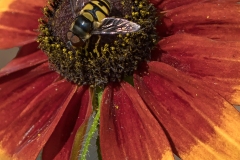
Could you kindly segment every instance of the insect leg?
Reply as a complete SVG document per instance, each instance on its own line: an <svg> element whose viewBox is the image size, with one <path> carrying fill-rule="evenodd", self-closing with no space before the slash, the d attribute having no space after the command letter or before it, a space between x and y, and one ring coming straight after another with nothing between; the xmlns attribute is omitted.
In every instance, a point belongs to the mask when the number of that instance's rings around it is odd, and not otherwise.
<svg viewBox="0 0 240 160"><path fill-rule="evenodd" d="M99 44L99 42L101 38L100 34L99 36L98 34L98 39L96 43L95 42L95 47L93 51L97 54L97 57L101 56L100 55L100 53L99 53L97 48Z"/></svg>

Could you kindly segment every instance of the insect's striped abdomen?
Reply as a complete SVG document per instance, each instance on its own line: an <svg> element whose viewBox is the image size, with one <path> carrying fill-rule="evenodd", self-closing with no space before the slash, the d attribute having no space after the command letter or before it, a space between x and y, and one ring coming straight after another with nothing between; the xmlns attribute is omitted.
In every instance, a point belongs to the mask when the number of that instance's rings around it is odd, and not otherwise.
<svg viewBox="0 0 240 160"><path fill-rule="evenodd" d="M109 16L111 8L110 3L106 0L93 0L91 1L85 5L81 12L79 13L82 15L87 18L89 18L89 20L93 22L94 21L101 22L101 20ZM92 16L91 18L89 15L89 14Z"/></svg>

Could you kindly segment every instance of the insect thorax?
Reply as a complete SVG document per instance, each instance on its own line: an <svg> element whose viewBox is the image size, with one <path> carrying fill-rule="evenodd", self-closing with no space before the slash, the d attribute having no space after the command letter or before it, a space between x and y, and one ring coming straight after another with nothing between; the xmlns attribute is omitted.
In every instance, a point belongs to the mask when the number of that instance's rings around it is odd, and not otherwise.
<svg viewBox="0 0 240 160"><path fill-rule="evenodd" d="M83 7L76 19L72 24L70 28L71 31L76 35L83 40L88 39L90 36L92 31L100 25L101 20L108 16L109 16L111 7L109 2L106 0L92 0Z"/></svg>
<svg viewBox="0 0 240 160"><path fill-rule="evenodd" d="M82 15L78 16L74 23L73 24L70 30L76 35L81 38L84 39L85 39L86 35L91 33L93 29L93 23L87 18Z"/></svg>

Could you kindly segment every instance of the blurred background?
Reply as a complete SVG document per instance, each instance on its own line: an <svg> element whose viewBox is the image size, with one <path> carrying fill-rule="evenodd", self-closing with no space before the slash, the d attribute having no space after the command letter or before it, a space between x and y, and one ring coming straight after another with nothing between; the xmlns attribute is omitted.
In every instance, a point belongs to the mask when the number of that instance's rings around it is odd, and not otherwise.
<svg viewBox="0 0 240 160"><path fill-rule="evenodd" d="M4 67L8 62L16 56L18 49L16 46L15 48L4 50L0 50L0 68Z"/></svg>

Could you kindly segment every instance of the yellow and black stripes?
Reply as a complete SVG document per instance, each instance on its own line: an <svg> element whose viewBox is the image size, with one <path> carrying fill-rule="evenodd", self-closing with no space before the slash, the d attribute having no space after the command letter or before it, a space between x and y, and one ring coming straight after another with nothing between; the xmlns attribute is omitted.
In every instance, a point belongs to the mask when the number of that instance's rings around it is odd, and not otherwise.
<svg viewBox="0 0 240 160"><path fill-rule="evenodd" d="M93 0L91 1L85 5L80 13L82 15L90 20L91 22L95 21L99 22L106 17L108 17L110 13L111 7L110 3L106 0Z"/></svg>

